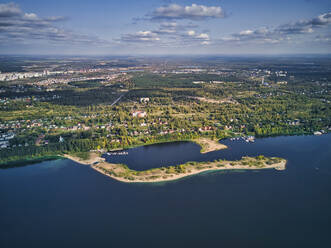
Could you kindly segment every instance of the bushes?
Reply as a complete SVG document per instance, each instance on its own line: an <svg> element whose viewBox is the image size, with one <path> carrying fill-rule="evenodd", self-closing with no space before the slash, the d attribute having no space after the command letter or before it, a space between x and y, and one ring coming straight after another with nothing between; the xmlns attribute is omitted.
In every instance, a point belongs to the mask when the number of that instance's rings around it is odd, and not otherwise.
<svg viewBox="0 0 331 248"><path fill-rule="evenodd" d="M258 160L264 160L265 159L264 155L260 155L255 158Z"/></svg>

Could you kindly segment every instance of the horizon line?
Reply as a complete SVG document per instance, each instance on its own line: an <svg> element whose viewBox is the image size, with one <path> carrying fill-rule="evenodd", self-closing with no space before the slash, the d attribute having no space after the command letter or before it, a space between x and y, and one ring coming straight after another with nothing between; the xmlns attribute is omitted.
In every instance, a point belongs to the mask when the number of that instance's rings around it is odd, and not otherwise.
<svg viewBox="0 0 331 248"><path fill-rule="evenodd" d="M38 56L43 57L47 56L60 57L196 57L200 56L207 57L239 57L243 56L245 57L254 56L266 57L289 56L331 56L331 53L281 53L277 54L263 53L253 53L231 54L78 54L80 53L72 54L1 54L0 52L0 57L13 56Z"/></svg>

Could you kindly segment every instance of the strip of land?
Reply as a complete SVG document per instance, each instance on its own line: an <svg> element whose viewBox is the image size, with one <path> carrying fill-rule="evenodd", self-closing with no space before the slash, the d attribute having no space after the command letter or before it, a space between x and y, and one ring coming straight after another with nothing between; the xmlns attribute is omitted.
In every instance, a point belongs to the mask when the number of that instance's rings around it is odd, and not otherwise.
<svg viewBox="0 0 331 248"><path fill-rule="evenodd" d="M66 154L62 156L68 159L72 160L78 163L86 165L91 165L95 163L104 161L105 159L101 157L100 158L100 154L96 152L90 152L88 153L88 157L89 158L85 159L77 156Z"/></svg>
<svg viewBox="0 0 331 248"><path fill-rule="evenodd" d="M220 143L216 140L208 139L210 138L206 138L200 137L202 138L194 139L193 141L201 146L201 153L207 153L213 151L224 149L228 148L227 147L226 145Z"/></svg>
<svg viewBox="0 0 331 248"><path fill-rule="evenodd" d="M189 162L180 165L156 168L140 171L133 170L122 164L115 164L106 162L96 153L91 153L90 159L86 160L70 155L64 156L67 158L82 164L89 165L97 171L105 175L122 182L131 183L150 183L170 181L193 175L208 171L231 170L248 170L269 169L284 170L286 167L286 160L281 158L272 157L268 158L261 155L256 157L244 157L240 160L235 161L217 160L210 162Z"/></svg>
<svg viewBox="0 0 331 248"><path fill-rule="evenodd" d="M176 180L185 177L202 173L208 171L233 170L248 170L269 169L284 170L286 167L286 160L279 158L270 158L244 157L240 160L236 161L226 161L222 160L210 162L187 162L187 163L175 166L156 168L143 171L130 170L126 165L120 164L114 164L103 162L92 165L92 168L105 175L122 182L131 183L152 183Z"/></svg>

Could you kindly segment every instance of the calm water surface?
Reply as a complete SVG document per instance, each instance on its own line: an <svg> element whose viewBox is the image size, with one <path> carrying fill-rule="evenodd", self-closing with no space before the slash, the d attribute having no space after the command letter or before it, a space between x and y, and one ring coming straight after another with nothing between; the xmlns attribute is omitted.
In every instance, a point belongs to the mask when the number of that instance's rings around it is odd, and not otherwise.
<svg viewBox="0 0 331 248"><path fill-rule="evenodd" d="M259 139L254 143L223 141L230 149L203 154L199 154L200 146L184 142L158 145L130 149L127 156L106 156L108 161L126 163L129 167L139 170L189 161L206 161L220 158L237 159L245 155L259 155L284 157L288 160L287 169L283 171L272 170L239 172L235 171L205 173L171 182L154 184L127 184L115 181L95 171L87 166L80 165L68 160L50 161L23 167L0 170L0 247L185 247L331 247L331 134L320 136L304 136L282 137Z"/></svg>

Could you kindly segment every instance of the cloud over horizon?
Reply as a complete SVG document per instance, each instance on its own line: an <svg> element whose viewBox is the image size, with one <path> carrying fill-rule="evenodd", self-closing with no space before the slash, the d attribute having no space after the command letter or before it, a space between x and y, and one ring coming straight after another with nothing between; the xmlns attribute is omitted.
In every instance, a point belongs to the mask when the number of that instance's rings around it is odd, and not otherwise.
<svg viewBox="0 0 331 248"><path fill-rule="evenodd" d="M324 28L328 27L331 23L331 12L328 12L307 20L303 20L291 23L280 25L274 28L263 27L253 30L244 30L238 33L235 33L229 36L221 38L222 41L238 42L245 41L259 41L269 43L276 43L287 40L290 40L292 36L299 35L309 34L314 32L318 29Z"/></svg>
<svg viewBox="0 0 331 248"><path fill-rule="evenodd" d="M10 17L17 16L21 15L22 12L18 6L14 3L9 3L5 4L0 4L0 18L3 17Z"/></svg>
<svg viewBox="0 0 331 248"><path fill-rule="evenodd" d="M16 3L5 3L0 5L0 41L6 41L10 40L12 42L25 43L30 40L39 41L46 41L56 43L60 42L74 44L102 44L107 42L99 39L99 38L62 29L55 26L56 22L68 20L67 18L62 16L57 16L42 18L33 13L24 13Z"/></svg>
<svg viewBox="0 0 331 248"><path fill-rule="evenodd" d="M204 32L199 32L193 29L199 26L190 23L188 24L179 24L176 22L162 22L157 29L140 31L134 33L124 34L118 39L114 39L118 42L124 44L128 43L132 45L136 43L138 45L149 43L149 45L153 44L163 46L172 46L177 47L195 45L210 45L210 38L208 34Z"/></svg>
<svg viewBox="0 0 331 248"><path fill-rule="evenodd" d="M217 6L212 6L198 5L193 3L191 6L183 6L176 4L172 4L160 7L153 11L149 16L151 20L177 20L184 19L196 21L199 20L205 20L211 18L224 18L224 12L221 7Z"/></svg>
<svg viewBox="0 0 331 248"><path fill-rule="evenodd" d="M277 9L280 5L270 0L265 0L266 4L257 6L241 0L245 4L231 3L212 4L199 0L195 2L156 0L152 8L148 0L133 2L129 12L125 3L105 0L89 0L83 1L79 9L73 0L57 0L57 4L46 1L39 5L36 1L14 0L18 2L0 3L0 50L3 54L17 51L30 53L43 51L47 52L64 51L68 53L125 53L129 52L164 53L232 53L259 51L270 53L286 51L309 51L326 52L330 51L331 13L324 5L311 1L309 6L298 5L299 2L289 4L287 10ZM294 20L295 16L301 16L302 20ZM136 25L131 25L133 20L137 20ZM270 13L276 14L269 18ZM283 22L280 20L293 20ZM22 3L22 8L18 3Z"/></svg>

